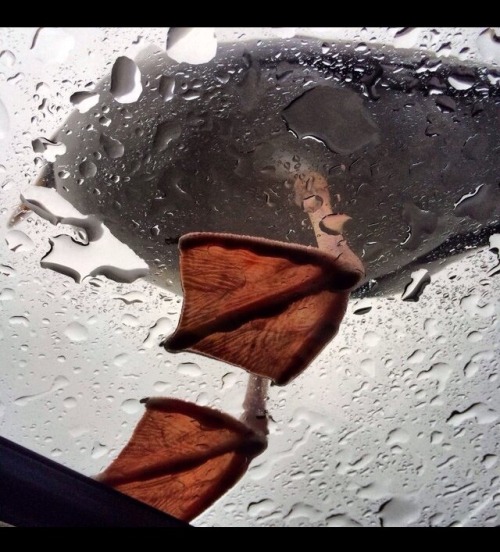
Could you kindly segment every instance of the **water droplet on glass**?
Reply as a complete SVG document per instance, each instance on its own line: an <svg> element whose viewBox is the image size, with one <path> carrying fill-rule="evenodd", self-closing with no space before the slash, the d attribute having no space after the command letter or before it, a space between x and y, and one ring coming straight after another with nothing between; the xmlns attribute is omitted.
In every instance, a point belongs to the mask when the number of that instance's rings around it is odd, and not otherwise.
<svg viewBox="0 0 500 552"><path fill-rule="evenodd" d="M129 360L129 355L125 353L121 353L114 357L113 362L113 364L117 367L121 367L125 365Z"/></svg>
<svg viewBox="0 0 500 552"><path fill-rule="evenodd" d="M498 459L497 455L493 454L488 454L483 457L481 461L483 465L486 469L490 469L494 467L497 463Z"/></svg>
<svg viewBox="0 0 500 552"><path fill-rule="evenodd" d="M482 334L480 332L476 331L472 331L467 335L467 339L469 342L476 343L482 340L483 338Z"/></svg>
<svg viewBox="0 0 500 552"><path fill-rule="evenodd" d="M303 211L307 213L313 213L319 209L320 209L323 204L323 201L321 197L316 195L312 195L304 199L302 203Z"/></svg>
<svg viewBox="0 0 500 552"><path fill-rule="evenodd" d="M77 405L77 401L75 397L68 397L63 400L63 404L66 409L71 409L76 407Z"/></svg>
<svg viewBox="0 0 500 552"><path fill-rule="evenodd" d="M401 298L404 301L411 301L415 302L418 301L423 292L425 288L431 281L431 277L426 269L419 269L416 271L411 273L411 282L407 284Z"/></svg>
<svg viewBox="0 0 500 552"><path fill-rule="evenodd" d="M182 130L181 124L174 122L166 121L158 125L155 135L153 144L156 151L161 152L165 150L172 141L180 137Z"/></svg>
<svg viewBox="0 0 500 552"><path fill-rule="evenodd" d="M174 97L175 87L175 78L171 76L165 76L165 75L160 78L158 89L159 93L165 102L170 100Z"/></svg>
<svg viewBox="0 0 500 552"><path fill-rule="evenodd" d="M379 344L381 340L380 336L375 332L373 331L367 331L364 335L363 339L363 343L368 346L371 347L377 347Z"/></svg>
<svg viewBox="0 0 500 552"><path fill-rule="evenodd" d="M182 362L177 367L177 372L178 374L192 378L196 378L201 377L203 373L201 369L197 364L190 362Z"/></svg>
<svg viewBox="0 0 500 552"><path fill-rule="evenodd" d="M88 329L83 325L77 322L73 322L68 325L64 331L64 335L72 342L82 342L88 340Z"/></svg>
<svg viewBox="0 0 500 552"><path fill-rule="evenodd" d="M454 213L456 216L463 217L467 216L480 222L486 222L494 212L498 201L498 191L496 186L480 184L474 192L464 195L455 205Z"/></svg>
<svg viewBox="0 0 500 552"><path fill-rule="evenodd" d="M421 34L421 30L417 27L406 27L396 32L394 36L393 42L394 48L401 48L408 49L412 48L416 46L420 39Z"/></svg>
<svg viewBox="0 0 500 552"><path fill-rule="evenodd" d="M256 502L252 502L248 505L247 510L249 516L257 519L270 514L276 507L275 503L270 499L262 499Z"/></svg>
<svg viewBox="0 0 500 552"><path fill-rule="evenodd" d="M456 103L453 99L448 96L444 95L440 95L436 97L435 103L443 113L448 113L453 112L457 109Z"/></svg>
<svg viewBox="0 0 500 552"><path fill-rule="evenodd" d="M201 97L201 92L199 91L193 90L189 90L182 94L182 98L187 101L191 101L197 99Z"/></svg>
<svg viewBox="0 0 500 552"><path fill-rule="evenodd" d="M57 156L60 156L66 153L66 147L63 143L59 142L55 142L42 137L32 140L32 148L35 153L39 153L43 156L46 161L51 162L55 162Z"/></svg>
<svg viewBox="0 0 500 552"><path fill-rule="evenodd" d="M128 414L135 414L141 410L142 408L140 401L139 401L135 399L126 399L128 400L123 401L121 405L121 410Z"/></svg>
<svg viewBox="0 0 500 552"><path fill-rule="evenodd" d="M393 430L389 433L387 437L386 442L388 446L392 446L398 444L404 444L410 442L410 436L404 429L398 428Z"/></svg>
<svg viewBox="0 0 500 552"><path fill-rule="evenodd" d="M125 313L122 317L121 319L121 323L127 326L132 327L136 327L140 325L140 321L138 317L129 313Z"/></svg>
<svg viewBox="0 0 500 552"><path fill-rule="evenodd" d="M0 63L6 67L11 68L15 64L16 60L16 58L14 54L9 50L3 50L0 54Z"/></svg>
<svg viewBox="0 0 500 552"><path fill-rule="evenodd" d="M296 32L296 28L294 27L272 27L272 32L277 36L284 39L288 38L292 38L295 36Z"/></svg>
<svg viewBox="0 0 500 552"><path fill-rule="evenodd" d="M208 62L216 56L217 46L217 42L213 28L207 27L171 27L168 32L166 44L166 50L170 58L179 63L203 64Z"/></svg>
<svg viewBox="0 0 500 552"><path fill-rule="evenodd" d="M363 299L362 299L355 304L353 308L353 313L357 315L362 315L366 314L372 310L372 306L369 300Z"/></svg>
<svg viewBox="0 0 500 552"><path fill-rule="evenodd" d="M345 514L334 514L326 518L326 527L362 527L362 525L347 515Z"/></svg>
<svg viewBox="0 0 500 552"><path fill-rule="evenodd" d="M470 420L475 420L479 425L494 423L498 418L498 414L493 410L489 408L486 404L480 402L474 404L462 411L454 411L446 421L449 424L456 427Z"/></svg>
<svg viewBox="0 0 500 552"><path fill-rule="evenodd" d="M111 76L111 93L116 100L121 103L131 103L137 101L142 92L141 75L140 71L135 62L126 56L122 56L117 58L113 66Z"/></svg>
<svg viewBox="0 0 500 552"><path fill-rule="evenodd" d="M10 124L8 112L2 101L0 99L0 140L6 138L9 132Z"/></svg>
<svg viewBox="0 0 500 552"><path fill-rule="evenodd" d="M480 34L476 41L479 52L481 56L485 61L494 63L500 65L500 37L497 36L494 29L488 28Z"/></svg>
<svg viewBox="0 0 500 552"><path fill-rule="evenodd" d="M144 293L137 291L131 291L121 295L114 298L120 300L129 305L131 304L145 302L147 298Z"/></svg>
<svg viewBox="0 0 500 552"><path fill-rule="evenodd" d="M384 527L404 527L415 522L419 519L421 513L419 507L413 502L404 497L397 496L391 499L382 505L379 511L379 516Z"/></svg>
<svg viewBox="0 0 500 552"><path fill-rule="evenodd" d="M77 108L80 113L86 113L99 102L99 94L87 91L79 91L74 93L70 97L70 101L75 108Z"/></svg>
<svg viewBox="0 0 500 552"><path fill-rule="evenodd" d="M27 317L23 316L13 316L9 318L9 324L15 326L21 326L28 327L29 325L29 321Z"/></svg>
<svg viewBox="0 0 500 552"><path fill-rule="evenodd" d="M67 59L75 44L75 40L73 36L67 32L59 28L51 27L41 27L36 31L32 46L36 58L43 63L48 64L62 63Z"/></svg>
<svg viewBox="0 0 500 552"><path fill-rule="evenodd" d="M443 392L446 387L447 382L453 371L453 367L445 363L435 363L427 370L420 372L417 376L417 380L434 379L438 381L438 386L437 393L440 394Z"/></svg>
<svg viewBox="0 0 500 552"><path fill-rule="evenodd" d="M13 289L9 288L5 288L1 290L0 291L0 301L6 301L13 300L15 297L15 293Z"/></svg>
<svg viewBox="0 0 500 552"><path fill-rule="evenodd" d="M475 80L473 76L460 75L450 75L448 78L448 82L457 90L467 90L471 88L474 84Z"/></svg>
<svg viewBox="0 0 500 552"><path fill-rule="evenodd" d="M172 332L173 328L172 322L169 318L163 317L158 319L154 326L150 328L148 335L146 339L143 343L144 348L151 348L156 345L159 345L159 341L164 337Z"/></svg>
<svg viewBox="0 0 500 552"><path fill-rule="evenodd" d="M365 371L366 374L373 378L375 378L376 374L376 364L374 360L370 358L366 358L368 359L363 359L360 364L361 368Z"/></svg>
<svg viewBox="0 0 500 552"><path fill-rule="evenodd" d="M84 160L79 166L79 171L81 175L85 178L87 178L94 177L97 173L97 167L93 162L89 160Z"/></svg>
<svg viewBox="0 0 500 552"><path fill-rule="evenodd" d="M123 144L118 140L107 135L103 133L100 137L100 143L104 151L109 158L114 159L122 157L124 153L125 149Z"/></svg>
<svg viewBox="0 0 500 552"><path fill-rule="evenodd" d="M321 86L317 86L301 95L290 103L281 114L289 127L299 138L314 138L326 144L326 146L334 152L344 154L350 154L378 138L377 126L364 106L362 97L352 90Z"/></svg>
<svg viewBox="0 0 500 552"><path fill-rule="evenodd" d="M96 442L92 448L91 455L92 459L98 459L104 456L108 453L108 447L100 443Z"/></svg>
<svg viewBox="0 0 500 552"><path fill-rule="evenodd" d="M409 224L409 234L406 240L401 245L408 249L413 250L420 246L425 236L433 233L437 227L438 217L435 213L421 209L411 202L405 202L402 213L402 217L405 223Z"/></svg>
<svg viewBox="0 0 500 552"><path fill-rule="evenodd" d="M167 382L159 381L158 381L153 384L153 388L155 392L159 393L163 393L164 392L168 389L169 385Z"/></svg>

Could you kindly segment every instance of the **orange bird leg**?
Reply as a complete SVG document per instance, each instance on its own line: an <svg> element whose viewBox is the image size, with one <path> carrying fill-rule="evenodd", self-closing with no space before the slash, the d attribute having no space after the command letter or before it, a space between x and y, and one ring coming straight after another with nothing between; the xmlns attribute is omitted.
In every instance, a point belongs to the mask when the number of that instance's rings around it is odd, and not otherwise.
<svg viewBox="0 0 500 552"><path fill-rule="evenodd" d="M146 411L136 427L130 441L107 469L96 478L122 492L182 520L189 521L201 513L232 487L246 471L251 460L266 449L266 436L255 431L230 416L209 408L174 399L153 398L146 401Z"/></svg>
<svg viewBox="0 0 500 552"><path fill-rule="evenodd" d="M323 198L319 208L309 213L321 249L247 236L211 233L191 233L182 237L179 242L181 275L184 292L184 303L178 328L163 344L168 351L189 350L239 366L253 374L269 378L279 385L284 385L302 372L337 332L346 309L349 293L365 274L362 264L349 248L344 238L336 228L344 216L331 214L326 183L318 174L313 180L297 179L296 195L302 202L312 195Z"/></svg>

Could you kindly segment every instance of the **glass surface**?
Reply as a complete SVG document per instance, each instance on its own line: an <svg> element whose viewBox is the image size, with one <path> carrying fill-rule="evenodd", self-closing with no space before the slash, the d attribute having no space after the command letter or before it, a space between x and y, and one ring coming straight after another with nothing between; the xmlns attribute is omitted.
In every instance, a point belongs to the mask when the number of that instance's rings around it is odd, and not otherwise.
<svg viewBox="0 0 500 552"><path fill-rule="evenodd" d="M286 385L268 387L269 434L267 451L255 458L239 482L192 523L200 525L498 526L500 493L499 282L500 30L483 28L207 29L4 28L0 30L0 348L2 363L0 395L0 434L91 477L103 471L123 449L144 412L143 397L172 397L215 408L238 419L241 415L249 374L235 366L190 352L170 353L159 345L177 326L183 301L179 270L178 238L189 232L229 232L316 247L308 212L294 201L293 178L299 173L324 175L337 210L353 218L344 225L346 239L365 264L366 276L351 297L338 334L298 377Z"/></svg>

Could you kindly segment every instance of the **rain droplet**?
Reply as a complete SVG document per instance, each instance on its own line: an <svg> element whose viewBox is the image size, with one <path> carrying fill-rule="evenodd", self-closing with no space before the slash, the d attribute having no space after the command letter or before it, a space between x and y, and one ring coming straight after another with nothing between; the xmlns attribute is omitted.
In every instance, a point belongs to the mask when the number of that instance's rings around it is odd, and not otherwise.
<svg viewBox="0 0 500 552"><path fill-rule="evenodd" d="M68 325L64 331L64 335L72 342L82 342L88 340L88 329L83 325L77 322L73 322Z"/></svg>
<svg viewBox="0 0 500 552"><path fill-rule="evenodd" d="M374 347L378 346L381 340L380 336L375 332L373 331L367 331L364 335L363 339L363 343L368 346L373 347Z"/></svg>
<svg viewBox="0 0 500 552"><path fill-rule="evenodd" d="M155 135L153 145L156 151L161 152L165 150L172 141L180 137L182 130L181 124L174 122L166 121L158 125Z"/></svg>
<svg viewBox="0 0 500 552"><path fill-rule="evenodd" d="M133 60L125 56L122 56L117 58L113 66L111 76L111 93L116 100L121 103L131 103L137 101L142 92L141 74L139 69Z"/></svg>
<svg viewBox="0 0 500 552"><path fill-rule="evenodd" d="M438 380L438 386L437 393L440 394L443 392L446 387L447 382L451 375L453 370L451 366L445 363L435 363L427 370L420 372L417 376L417 380L434 379Z"/></svg>
<svg viewBox="0 0 500 552"><path fill-rule="evenodd" d="M416 349L408 358L408 363L411 364L418 364L422 362L425 358L425 352L419 349Z"/></svg>
<svg viewBox="0 0 500 552"><path fill-rule="evenodd" d="M122 317L121 319L121 323L127 326L132 327L136 327L140 325L140 321L138 317L129 313L125 313Z"/></svg>
<svg viewBox="0 0 500 552"><path fill-rule="evenodd" d="M15 269L7 265L0 264L0 274L9 277L15 276L16 272Z"/></svg>
<svg viewBox="0 0 500 552"><path fill-rule="evenodd" d="M3 50L0 54L0 63L9 68L13 67L16 61L16 58L14 54L9 50Z"/></svg>
<svg viewBox="0 0 500 552"><path fill-rule="evenodd" d="M154 326L150 328L148 335L145 341L143 343L144 348L151 348L159 343L160 339L171 333L173 328L172 322L169 318L163 317L158 319Z"/></svg>
<svg viewBox="0 0 500 552"><path fill-rule="evenodd" d="M97 167L93 162L89 160L84 160L79 166L79 171L81 175L85 178L87 178L94 177L97 173Z"/></svg>
<svg viewBox="0 0 500 552"><path fill-rule="evenodd" d="M479 369L482 362L488 365L495 360L495 355L493 351L487 351L481 351L473 355L468 363L464 366L464 375L468 378L475 376Z"/></svg>
<svg viewBox="0 0 500 552"><path fill-rule="evenodd" d="M9 324L16 326L23 325L21 326L28 327L29 325L29 321L27 317L23 316L11 316L9 320Z"/></svg>
<svg viewBox="0 0 500 552"><path fill-rule="evenodd" d="M430 337L434 337L438 335L439 335L439 325L437 320L430 318L425 320L424 325L424 329L428 336Z"/></svg>
<svg viewBox="0 0 500 552"><path fill-rule="evenodd" d="M443 433L438 431L433 431L430 437L430 440L431 444L439 444L443 442L444 437Z"/></svg>
<svg viewBox="0 0 500 552"><path fill-rule="evenodd" d="M63 143L59 142L55 142L42 137L32 140L32 148L35 153L39 153L43 156L46 161L51 162L55 162L57 156L60 156L66 153L66 147Z"/></svg>
<svg viewBox="0 0 500 552"><path fill-rule="evenodd" d="M135 414L141 410L141 402L135 399L128 399L124 401L123 401L121 405L121 410L128 414Z"/></svg>
<svg viewBox="0 0 500 552"><path fill-rule="evenodd" d="M394 497L382 505L379 511L381 522L384 527L404 527L417 521L420 516L420 509L415 503L403 497Z"/></svg>
<svg viewBox="0 0 500 552"><path fill-rule="evenodd" d="M495 466L498 460L498 459L497 455L493 454L486 454L482 459L481 461L483 465L486 469L490 469Z"/></svg>
<svg viewBox="0 0 500 552"><path fill-rule="evenodd" d="M153 388L155 392L162 393L166 391L168 389L169 385L167 382L159 381L158 381L153 384Z"/></svg>
<svg viewBox="0 0 500 552"><path fill-rule="evenodd" d="M488 303L481 305L479 304L482 299L480 295L471 293L471 294L464 297L460 301L460 305L469 316L473 318L477 316L484 318L489 318L495 314L495 307L492 303Z"/></svg>
<svg viewBox="0 0 500 552"><path fill-rule="evenodd" d="M6 301L13 300L15 297L15 293L13 289L9 288L5 288L2 290L0 290L0 301Z"/></svg>
<svg viewBox="0 0 500 552"><path fill-rule="evenodd" d="M201 92L194 90L189 90L182 94L182 98L187 101L191 101L197 99L201 97Z"/></svg>
<svg viewBox="0 0 500 552"><path fill-rule="evenodd" d="M334 88L327 86L317 86L294 100L286 107L282 114L290 129L300 138L312 137L326 144L326 146L334 152L344 154L350 154L378 138L377 126L364 106L362 97L353 91L346 89Z"/></svg>
<svg viewBox="0 0 500 552"><path fill-rule="evenodd" d="M334 514L325 519L327 527L362 527L362 525L345 514Z"/></svg>
<svg viewBox="0 0 500 552"><path fill-rule="evenodd" d="M108 453L108 448L107 446L100 443L95 443L92 449L91 456L94 459L98 459L104 456Z"/></svg>
<svg viewBox="0 0 500 552"><path fill-rule="evenodd" d="M10 126L10 122L8 112L2 101L0 99L0 139L4 139L7 135L9 131Z"/></svg>
<svg viewBox="0 0 500 552"><path fill-rule="evenodd" d="M75 40L72 35L59 28L49 27L41 27L36 32L32 47L36 58L43 63L48 64L63 63L68 57L75 44Z"/></svg>
<svg viewBox="0 0 500 552"><path fill-rule="evenodd" d="M216 55L217 47L217 41L214 33L214 29L209 27L171 27L168 32L166 46L167 54L175 61L179 63L203 64L209 62Z"/></svg>
<svg viewBox="0 0 500 552"><path fill-rule="evenodd" d="M444 95L440 95L436 97L435 103L443 113L448 113L456 111L456 103L453 99L448 96Z"/></svg>
<svg viewBox="0 0 500 552"><path fill-rule="evenodd" d="M366 358L368 359L363 359L360 364L361 368L365 371L366 374L373 378L375 378L376 374L376 364L374 360L370 358Z"/></svg>
<svg viewBox="0 0 500 552"><path fill-rule="evenodd" d="M468 90L473 86L475 81L474 77L470 76L462 75L450 75L448 78L448 82L457 90Z"/></svg>
<svg viewBox="0 0 500 552"><path fill-rule="evenodd" d="M164 101L170 101L174 97L175 85L175 78L171 76L165 76L165 75L160 78L158 89L159 93Z"/></svg>
<svg viewBox="0 0 500 552"><path fill-rule="evenodd" d="M319 209L320 209L323 204L323 201L321 197L316 195L312 195L304 199L302 203L303 211L307 213L313 213Z"/></svg>
<svg viewBox="0 0 500 552"><path fill-rule="evenodd" d="M125 353L118 354L120 355L115 356L113 360L113 364L118 367L121 367L125 365L129 360L129 355Z"/></svg>
<svg viewBox="0 0 500 552"><path fill-rule="evenodd" d="M294 27L273 27L272 30L275 35L281 38L292 38L295 36L296 32L296 28Z"/></svg>
<svg viewBox="0 0 500 552"><path fill-rule="evenodd" d="M103 148L105 153L109 158L114 159L122 157L124 153L125 149L123 144L118 140L107 135L102 133L100 137L100 143Z"/></svg>
<svg viewBox="0 0 500 552"><path fill-rule="evenodd" d="M177 373L181 375L193 378L199 378L203 373L201 369L197 364L190 362L182 362L177 367Z"/></svg>
<svg viewBox="0 0 500 552"><path fill-rule="evenodd" d="M455 205L454 214L459 217L463 217L467 216L480 222L485 222L491 217L495 210L498 200L498 191L496 186L480 184L474 192L464 195Z"/></svg>
<svg viewBox="0 0 500 552"><path fill-rule="evenodd" d="M75 108L77 108L80 113L86 113L99 102L99 94L93 92L85 91L79 91L74 93L70 97L70 101Z"/></svg>
<svg viewBox="0 0 500 552"><path fill-rule="evenodd" d="M469 342L476 343L482 340L483 338L482 334L480 332L476 331L472 331L467 335L467 339Z"/></svg>
<svg viewBox="0 0 500 552"><path fill-rule="evenodd" d="M416 271L411 273L411 282L407 284L401 298L404 301L411 301L415 302L418 301L423 292L425 288L431 281L431 277L426 269L419 269Z"/></svg>
<svg viewBox="0 0 500 552"><path fill-rule="evenodd" d="M77 401L75 397L68 397L63 400L63 404L66 409L71 409L76 407L77 403Z"/></svg>
<svg viewBox="0 0 500 552"><path fill-rule="evenodd" d="M353 313L357 315L362 315L366 314L372 310L372 306L369 301L370 300L363 299L358 302L357 302L353 308Z"/></svg>
<svg viewBox="0 0 500 552"><path fill-rule="evenodd" d="M475 420L479 425L494 423L498 418L497 412L487 407L487 405L483 403L475 403L468 408L462 411L454 411L447 420L447 423L455 427L460 425L469 420Z"/></svg>
<svg viewBox="0 0 500 552"><path fill-rule="evenodd" d="M145 302L147 299L143 292L136 291L132 291L124 294L120 296L114 298L122 301L126 304L129 305L131 304Z"/></svg>
<svg viewBox="0 0 500 552"><path fill-rule="evenodd" d="M404 430L399 428L393 430L389 433L387 437L386 442L388 446L392 446L398 444L403 444L408 443L410 439L410 435Z"/></svg>
<svg viewBox="0 0 500 552"><path fill-rule="evenodd" d="M407 239L400 244L406 248L406 249L413 250L420 246L425 235L430 235L435 231L438 221L438 217L435 213L421 209L411 202L405 202L403 208L402 215L403 221L409 225L409 233Z"/></svg>
<svg viewBox="0 0 500 552"><path fill-rule="evenodd" d="M500 38L496 34L494 29L488 28L480 34L476 41L478 48L480 54L485 61L492 62L500 65Z"/></svg>
<svg viewBox="0 0 500 552"><path fill-rule="evenodd" d="M420 39L421 31L418 27L406 27L396 32L395 36L394 34L393 44L395 48L400 48L409 49L415 47Z"/></svg>

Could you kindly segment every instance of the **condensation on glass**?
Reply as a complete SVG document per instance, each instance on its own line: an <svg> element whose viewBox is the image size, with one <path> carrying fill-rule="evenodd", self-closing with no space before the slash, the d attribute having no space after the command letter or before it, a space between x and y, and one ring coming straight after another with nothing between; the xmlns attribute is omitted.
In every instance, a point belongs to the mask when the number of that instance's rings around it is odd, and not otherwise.
<svg viewBox="0 0 500 552"><path fill-rule="evenodd" d="M285 387L271 386L268 393L269 445L236 486L195 521L194 525L443 526L494 526L500 523L499 267L500 173L500 30L492 28L286 29L118 29L4 28L0 30L0 349L1 355L0 434L88 476L99 474L125 445L144 410L141 399L153 396L176 397L239 417L248 375L234 366L186 352L171 355L158 345L175 329L182 305L177 243L180 236L191 231L231 232L314 246L308 212L321 206L321 197L311 195L300 209L294 202L291 178L299 171L317 171L325 176L339 212L346 213L345 233L354 251L363 259L368 274L351 299L339 333L302 375Z"/></svg>

